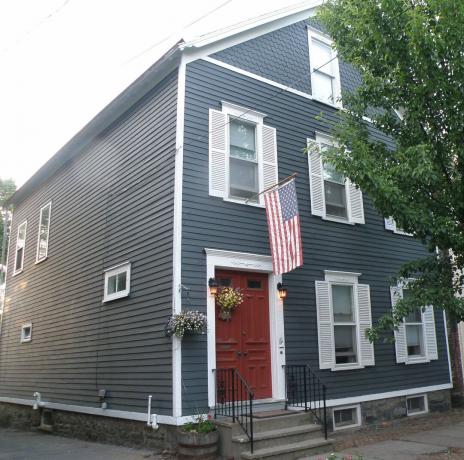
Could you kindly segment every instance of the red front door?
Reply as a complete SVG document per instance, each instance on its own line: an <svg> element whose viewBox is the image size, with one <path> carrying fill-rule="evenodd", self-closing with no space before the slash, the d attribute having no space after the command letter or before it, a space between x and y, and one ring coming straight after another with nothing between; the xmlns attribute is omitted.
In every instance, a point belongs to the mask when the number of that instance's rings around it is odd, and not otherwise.
<svg viewBox="0 0 464 460"><path fill-rule="evenodd" d="M216 272L216 278L220 287L227 287L240 288L244 296L244 302L233 310L231 319L226 321L219 318L219 308L216 304L216 365L217 369L226 368L237 368L254 392L255 400L272 397L271 363L270 356L269 309L268 280L267 274L229 271L221 270Z"/></svg>

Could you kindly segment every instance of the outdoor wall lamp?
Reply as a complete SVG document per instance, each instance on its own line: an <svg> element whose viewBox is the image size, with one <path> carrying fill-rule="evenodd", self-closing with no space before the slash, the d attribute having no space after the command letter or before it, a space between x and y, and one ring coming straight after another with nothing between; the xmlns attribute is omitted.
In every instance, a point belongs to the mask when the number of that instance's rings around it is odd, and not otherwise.
<svg viewBox="0 0 464 460"><path fill-rule="evenodd" d="M278 293L280 299L283 300L287 297L288 292L286 287L283 284L279 282L277 285Z"/></svg>
<svg viewBox="0 0 464 460"><path fill-rule="evenodd" d="M214 295L217 293L218 289L218 284L216 280L216 279L211 277L208 282L210 294L213 295Z"/></svg>

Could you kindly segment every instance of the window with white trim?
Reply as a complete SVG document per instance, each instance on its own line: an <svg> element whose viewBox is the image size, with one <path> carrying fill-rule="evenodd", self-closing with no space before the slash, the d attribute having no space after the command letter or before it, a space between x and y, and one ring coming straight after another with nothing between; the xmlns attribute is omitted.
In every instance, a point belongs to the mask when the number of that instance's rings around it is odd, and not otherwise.
<svg viewBox="0 0 464 460"><path fill-rule="evenodd" d="M32 339L32 323L27 323L22 325L21 330L20 341L21 343L30 342Z"/></svg>
<svg viewBox="0 0 464 460"><path fill-rule="evenodd" d="M326 135L320 133L316 133L316 141L308 139L308 157L310 188L311 210L312 214L322 217L323 219L352 224L365 224L364 216L363 197L360 189L348 179L341 174L337 172L331 164L323 162L321 152L325 149L334 144L333 139Z"/></svg>
<svg viewBox="0 0 464 460"><path fill-rule="evenodd" d="M408 236L414 236L410 233L406 232L399 227L397 226L396 221L391 217L387 217L389 218L384 218L384 221L385 229L392 231L394 233L403 235Z"/></svg>
<svg viewBox="0 0 464 460"><path fill-rule="evenodd" d="M130 290L131 263L125 263L111 268L105 271L105 277L104 296L103 301L106 302L129 296Z"/></svg>
<svg viewBox="0 0 464 460"><path fill-rule="evenodd" d="M278 183L276 129L262 123L266 115L247 108L228 103L222 101L222 111L211 109L209 110L209 194L231 201L257 206L263 206L263 196L255 196L264 189Z"/></svg>
<svg viewBox="0 0 464 460"><path fill-rule="evenodd" d="M15 275L22 272L24 263L25 249L26 234L27 224L27 220L18 226L17 233L16 247L15 254L14 269L13 274Z"/></svg>
<svg viewBox="0 0 464 460"><path fill-rule="evenodd" d="M333 418L333 426L335 431L338 430L356 427L361 425L361 412L360 405L354 405L345 407L335 408L332 410Z"/></svg>
<svg viewBox="0 0 464 460"><path fill-rule="evenodd" d="M39 225L37 246L36 263L40 262L46 259L48 254L49 229L50 229L51 206L51 202L44 206L40 210Z"/></svg>
<svg viewBox="0 0 464 460"><path fill-rule="evenodd" d="M341 107L341 90L339 66L337 55L334 49L332 40L324 34L312 28L308 28L309 54L311 77L311 90L313 98L325 103Z"/></svg>
<svg viewBox="0 0 464 460"><path fill-rule="evenodd" d="M325 281L315 281L318 325L319 364L321 369L341 370L346 369L355 369L375 365L374 347L365 334L368 328L372 327L370 293L369 285L357 283L360 273L325 271Z"/></svg>
<svg viewBox="0 0 464 460"><path fill-rule="evenodd" d="M427 362L438 359L438 351L436 337L435 319L433 306L425 306L427 307L417 308L407 316L394 332L395 338L395 347L397 363L413 364ZM407 281L397 286L391 287L391 300L393 310L398 300L408 297Z"/></svg>
<svg viewBox="0 0 464 460"><path fill-rule="evenodd" d="M406 398L406 403L407 415L410 416L416 415L423 414L428 412L428 404L427 395L413 395L415 396L410 396Z"/></svg>

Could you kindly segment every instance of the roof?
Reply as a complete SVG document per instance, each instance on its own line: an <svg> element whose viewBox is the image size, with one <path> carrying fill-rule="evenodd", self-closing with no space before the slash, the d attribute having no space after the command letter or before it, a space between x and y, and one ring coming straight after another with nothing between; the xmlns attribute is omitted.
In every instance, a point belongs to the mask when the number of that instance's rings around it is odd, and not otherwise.
<svg viewBox="0 0 464 460"><path fill-rule="evenodd" d="M210 54L301 20L313 14L316 7L322 4L324 0L308 0L294 5L267 13L200 36L178 40L172 47L109 104L75 135L11 196L5 204L10 205L18 204L57 172L60 168L80 155L88 146L92 144L99 134L108 127L180 64L181 58L185 56L191 61Z"/></svg>

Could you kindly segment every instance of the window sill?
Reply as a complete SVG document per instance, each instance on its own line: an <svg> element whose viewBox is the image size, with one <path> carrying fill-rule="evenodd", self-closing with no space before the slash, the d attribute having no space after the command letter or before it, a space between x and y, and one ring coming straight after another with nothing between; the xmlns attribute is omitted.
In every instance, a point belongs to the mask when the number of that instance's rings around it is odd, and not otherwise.
<svg viewBox="0 0 464 460"><path fill-rule="evenodd" d="M102 301L102 304L108 303L113 301L116 300L124 298L129 297L129 292L124 291L124 292L119 293L110 295L111 296L105 296Z"/></svg>
<svg viewBox="0 0 464 460"><path fill-rule="evenodd" d="M223 198L223 201L246 205L246 206L250 206L264 209L265 207L265 205L260 203L249 202L245 202L245 200L241 200L232 198Z"/></svg>
<svg viewBox="0 0 464 460"><path fill-rule="evenodd" d="M331 368L331 371L338 372L338 371L351 370L362 369L365 367L359 364L354 364L352 365L337 365Z"/></svg>
<svg viewBox="0 0 464 460"><path fill-rule="evenodd" d="M322 220L334 222L346 224L351 225L357 225L353 222L348 221L350 220L338 218L326 216L321 218L323 219Z"/></svg>
<svg viewBox="0 0 464 460"><path fill-rule="evenodd" d="M48 256L47 256L39 260L37 260L35 261L35 265L39 264L47 260L48 258Z"/></svg>
<svg viewBox="0 0 464 460"><path fill-rule="evenodd" d="M21 274L23 271L23 269L20 270L15 272L14 271L12 276L15 276Z"/></svg>
<svg viewBox="0 0 464 460"><path fill-rule="evenodd" d="M429 363L430 361L425 357L421 357L419 358L411 358L406 360L405 363L406 365L417 364Z"/></svg>
<svg viewBox="0 0 464 460"><path fill-rule="evenodd" d="M340 104L330 103L319 98L317 96L311 95L313 100L316 102L320 103L332 108L339 110L343 110L343 106Z"/></svg>

